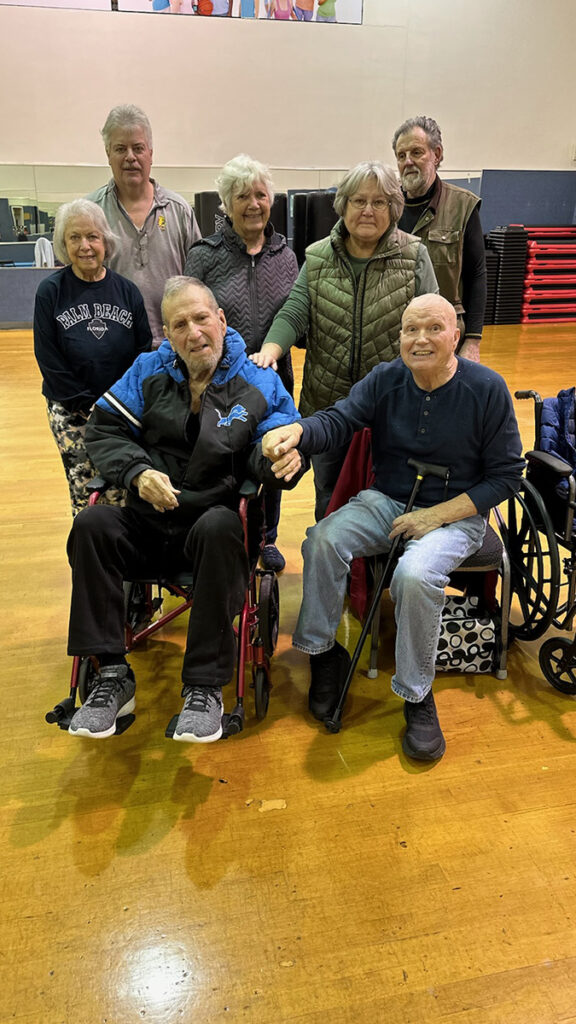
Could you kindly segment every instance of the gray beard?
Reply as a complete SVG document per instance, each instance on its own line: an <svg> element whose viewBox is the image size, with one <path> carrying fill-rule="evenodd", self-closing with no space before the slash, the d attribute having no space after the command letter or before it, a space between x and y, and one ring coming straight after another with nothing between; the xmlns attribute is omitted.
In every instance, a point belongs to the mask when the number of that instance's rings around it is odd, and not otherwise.
<svg viewBox="0 0 576 1024"><path fill-rule="evenodd" d="M429 187L421 171L418 171L416 175L412 174L408 175L404 174L401 178L401 182L405 192L415 196L422 195L426 192Z"/></svg>

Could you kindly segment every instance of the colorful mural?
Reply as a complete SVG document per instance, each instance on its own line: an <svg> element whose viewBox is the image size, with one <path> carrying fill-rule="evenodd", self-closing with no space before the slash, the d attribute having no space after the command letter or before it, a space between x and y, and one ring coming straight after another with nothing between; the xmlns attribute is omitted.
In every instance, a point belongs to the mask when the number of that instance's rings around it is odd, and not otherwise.
<svg viewBox="0 0 576 1024"><path fill-rule="evenodd" d="M321 23L362 24L363 0L0 0L0 5L11 6L40 7L131 12L189 15L199 17L210 17L258 20L312 22Z"/></svg>

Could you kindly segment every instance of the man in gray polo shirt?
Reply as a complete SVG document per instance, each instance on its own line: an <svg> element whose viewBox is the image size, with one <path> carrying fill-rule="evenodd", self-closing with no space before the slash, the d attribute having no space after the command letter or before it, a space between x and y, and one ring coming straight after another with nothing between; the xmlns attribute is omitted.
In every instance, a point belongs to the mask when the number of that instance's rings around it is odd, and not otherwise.
<svg viewBox="0 0 576 1024"><path fill-rule="evenodd" d="M165 282L169 277L182 274L189 248L201 235L194 214L186 200L176 193L161 187L150 175L153 154L151 126L146 114L135 105L120 105L111 110L101 131L113 176L109 183L87 196L103 209L110 226L119 239L114 257L108 262L111 268L134 282L142 293L156 348L164 338L160 308Z"/></svg>

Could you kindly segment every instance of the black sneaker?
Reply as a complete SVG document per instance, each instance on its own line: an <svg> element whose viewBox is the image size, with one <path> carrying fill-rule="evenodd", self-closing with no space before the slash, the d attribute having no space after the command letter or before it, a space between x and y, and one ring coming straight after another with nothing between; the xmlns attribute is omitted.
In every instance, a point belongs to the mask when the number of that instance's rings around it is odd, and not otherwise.
<svg viewBox="0 0 576 1024"><path fill-rule="evenodd" d="M286 564L285 558L274 544L266 544L261 551L260 560L262 567L267 570L271 570L277 573L282 572Z"/></svg>
<svg viewBox="0 0 576 1024"><path fill-rule="evenodd" d="M446 744L439 722L432 689L423 700L416 703L405 701L404 706L404 715L406 722L406 729L402 742L402 747L405 754L410 757L419 760L435 760L441 758L445 752Z"/></svg>
<svg viewBox="0 0 576 1024"><path fill-rule="evenodd" d="M330 715L336 705L349 669L351 661L350 656L345 648L336 642L330 650L317 655L310 655L311 679L308 702L309 709L316 719L322 721Z"/></svg>

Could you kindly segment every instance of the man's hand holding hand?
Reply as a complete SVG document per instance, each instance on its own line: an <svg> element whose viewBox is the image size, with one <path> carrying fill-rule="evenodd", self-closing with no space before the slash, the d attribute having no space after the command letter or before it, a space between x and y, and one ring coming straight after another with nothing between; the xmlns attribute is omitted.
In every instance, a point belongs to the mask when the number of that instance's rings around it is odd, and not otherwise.
<svg viewBox="0 0 576 1024"><path fill-rule="evenodd" d="M286 426L275 428L264 435L262 442L262 452L272 463L272 471L277 478L284 479L289 482L300 469L302 464L300 453L296 449L304 431L299 421Z"/></svg>
<svg viewBox="0 0 576 1024"><path fill-rule="evenodd" d="M178 507L177 495L181 492L174 488L167 474L153 469L146 469L132 478L131 483L137 488L140 498L152 504L155 510L161 512L174 509Z"/></svg>

